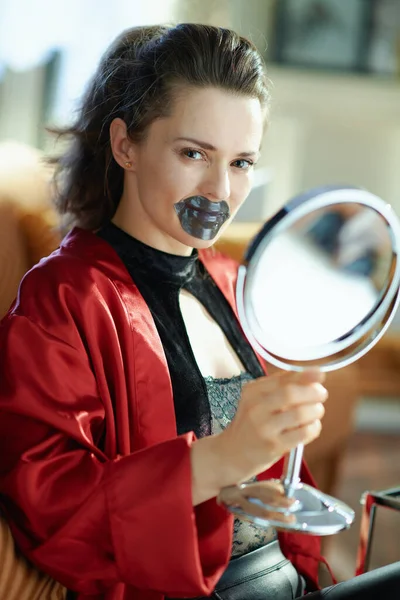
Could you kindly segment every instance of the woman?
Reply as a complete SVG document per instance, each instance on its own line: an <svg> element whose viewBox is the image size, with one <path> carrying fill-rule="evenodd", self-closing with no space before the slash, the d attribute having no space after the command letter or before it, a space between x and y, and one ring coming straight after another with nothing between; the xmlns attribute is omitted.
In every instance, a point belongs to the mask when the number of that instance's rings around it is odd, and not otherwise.
<svg viewBox="0 0 400 600"><path fill-rule="evenodd" d="M58 208L75 225L58 250L23 279L17 300L2 323L0 338L0 432L2 505L20 549L35 565L71 589L71 598L98 600L155 600L210 595L216 587L215 598L293 598L318 587L317 572L321 558L318 538L260 529L234 518L215 500L222 488L255 477L279 477L282 471L281 456L299 443L308 443L319 435L326 393L319 372L265 377L263 366L243 337L235 315L234 291L236 264L208 249L225 228L249 193L252 173L259 154L268 108L267 80L262 59L250 43L228 30L187 24L176 27L143 27L124 32L105 54L86 93L74 126L66 132L73 137L72 145L60 161ZM312 482L304 466L303 479Z"/></svg>

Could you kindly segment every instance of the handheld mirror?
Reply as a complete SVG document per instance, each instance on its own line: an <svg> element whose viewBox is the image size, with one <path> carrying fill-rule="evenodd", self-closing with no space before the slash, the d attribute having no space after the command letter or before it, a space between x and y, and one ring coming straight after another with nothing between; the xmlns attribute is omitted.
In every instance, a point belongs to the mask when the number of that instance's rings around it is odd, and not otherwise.
<svg viewBox="0 0 400 600"><path fill-rule="evenodd" d="M380 198L360 188L331 186L312 190L293 199L266 223L249 245L244 264L239 269L236 293L239 317L244 332L255 350L270 363L282 369L297 371L316 366L325 371L335 370L350 364L367 352L382 336L390 324L399 303L400 269L398 254L400 243L400 224L391 207ZM299 446L286 457L285 472L280 482L249 483L222 491L218 499L233 511L259 524L320 535L332 534L350 526L354 519L354 511L338 500L302 483L299 476L304 446ZM290 509L279 506L279 500L273 496L277 483L286 496L295 499Z"/></svg>

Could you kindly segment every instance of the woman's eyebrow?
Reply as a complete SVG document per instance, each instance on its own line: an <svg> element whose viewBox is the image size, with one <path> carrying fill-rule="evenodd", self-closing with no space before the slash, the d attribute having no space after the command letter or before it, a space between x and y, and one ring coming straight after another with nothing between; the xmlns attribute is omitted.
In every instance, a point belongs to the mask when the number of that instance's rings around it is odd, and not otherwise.
<svg viewBox="0 0 400 600"><path fill-rule="evenodd" d="M217 151L217 148L213 145L207 142L199 140L194 138L188 137L179 137L174 139L174 142L180 141L184 141L192 143L202 148L203 149L213 151ZM260 151L250 151L244 152L237 153L237 156L242 157L253 157L257 155Z"/></svg>

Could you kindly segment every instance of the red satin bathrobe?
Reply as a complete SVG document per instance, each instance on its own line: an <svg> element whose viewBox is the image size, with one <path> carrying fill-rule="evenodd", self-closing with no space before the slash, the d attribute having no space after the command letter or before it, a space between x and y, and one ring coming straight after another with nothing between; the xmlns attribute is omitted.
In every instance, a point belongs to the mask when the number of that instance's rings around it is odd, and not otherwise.
<svg viewBox="0 0 400 600"><path fill-rule="evenodd" d="M93 234L76 228L67 236L59 249L27 274L23 280L16 301L0 327L0 500L19 548L32 562L69 588L79 592L78 600L162 600L165 594L172 597L210 594L230 559L233 517L212 499L193 509L191 497L190 447L194 440L193 433L177 437L171 383L163 349L151 313L114 249ZM300 571L316 583L320 549L319 538L294 534L280 534L282 550ZM199 256L233 308L237 264L208 250ZM278 462L262 477L280 477L283 461ZM308 470L303 466L303 480L312 483Z"/></svg>

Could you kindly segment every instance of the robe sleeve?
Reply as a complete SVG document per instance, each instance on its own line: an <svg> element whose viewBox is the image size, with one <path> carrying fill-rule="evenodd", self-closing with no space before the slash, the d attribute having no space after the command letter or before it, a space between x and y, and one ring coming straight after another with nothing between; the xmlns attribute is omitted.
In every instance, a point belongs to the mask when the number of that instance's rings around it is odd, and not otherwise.
<svg viewBox="0 0 400 600"><path fill-rule="evenodd" d="M0 495L2 505L18 547L33 563L69 588L87 594L100 593L119 582L139 588L155 590L170 596L192 596L209 594L229 561L232 524L231 517L212 500L193 509L191 494L190 447L194 437L190 434L111 460L100 451L97 445L107 426L104 409L87 353L49 331L30 317L12 311L0 325Z"/></svg>

